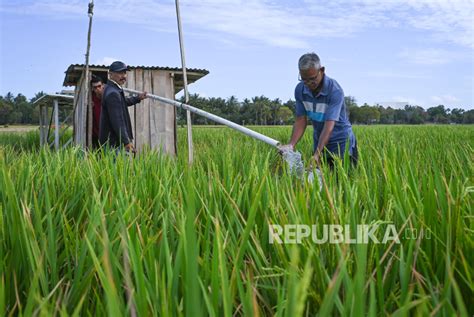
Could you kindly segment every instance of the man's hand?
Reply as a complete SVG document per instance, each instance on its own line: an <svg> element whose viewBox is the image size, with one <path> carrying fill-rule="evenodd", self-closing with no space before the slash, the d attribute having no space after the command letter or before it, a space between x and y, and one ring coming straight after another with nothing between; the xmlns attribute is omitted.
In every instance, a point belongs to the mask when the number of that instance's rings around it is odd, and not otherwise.
<svg viewBox="0 0 474 317"><path fill-rule="evenodd" d="M316 167L319 168L320 168L321 162L320 158L321 152L322 151L316 150L315 153L312 158L314 160L311 163L311 165Z"/></svg>
<svg viewBox="0 0 474 317"><path fill-rule="evenodd" d="M283 152L294 151L294 146L291 144L287 144L283 145L279 145L278 147L280 154L281 154L285 153Z"/></svg>
<svg viewBox="0 0 474 317"><path fill-rule="evenodd" d="M148 98L147 92L144 92L138 95L138 96L140 100L145 100L143 99Z"/></svg>
<svg viewBox="0 0 474 317"><path fill-rule="evenodd" d="M136 153L136 151L133 145L133 143L129 143L125 145L125 149L127 152Z"/></svg>

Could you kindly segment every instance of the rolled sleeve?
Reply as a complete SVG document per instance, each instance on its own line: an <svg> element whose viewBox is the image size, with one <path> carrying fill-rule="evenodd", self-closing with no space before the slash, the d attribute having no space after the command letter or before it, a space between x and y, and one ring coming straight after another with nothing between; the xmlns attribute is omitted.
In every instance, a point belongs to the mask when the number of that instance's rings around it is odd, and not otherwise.
<svg viewBox="0 0 474 317"><path fill-rule="evenodd" d="M141 101L139 97L137 96L133 96L126 98L126 102L129 107L138 103Z"/></svg>
<svg viewBox="0 0 474 317"><path fill-rule="evenodd" d="M301 85L297 85L295 89L295 94L294 92L296 102L295 109L295 113L296 117L305 116L307 115L307 113L302 100L302 90L300 86Z"/></svg>

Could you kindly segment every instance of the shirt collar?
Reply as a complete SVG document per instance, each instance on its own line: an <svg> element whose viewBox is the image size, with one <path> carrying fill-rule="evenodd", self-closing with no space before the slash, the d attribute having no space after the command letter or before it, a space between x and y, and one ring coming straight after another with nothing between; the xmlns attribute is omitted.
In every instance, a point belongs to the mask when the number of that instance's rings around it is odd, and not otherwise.
<svg viewBox="0 0 474 317"><path fill-rule="evenodd" d="M113 80L109 78L109 82L111 82L117 86L120 90L122 90L122 86L118 84L118 83Z"/></svg>
<svg viewBox="0 0 474 317"><path fill-rule="evenodd" d="M321 95L323 96L327 96L328 94L329 79L327 75L325 74L324 73L323 82L323 86L321 90L316 97ZM307 86L303 84L303 93L308 95L314 97L312 92Z"/></svg>

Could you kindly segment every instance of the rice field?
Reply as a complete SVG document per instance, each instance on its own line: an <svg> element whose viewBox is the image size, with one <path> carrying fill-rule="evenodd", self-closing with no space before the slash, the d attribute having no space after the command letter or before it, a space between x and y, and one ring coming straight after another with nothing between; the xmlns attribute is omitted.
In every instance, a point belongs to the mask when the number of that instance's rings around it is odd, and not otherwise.
<svg viewBox="0 0 474 317"><path fill-rule="evenodd" d="M187 166L185 131L179 130L179 158L175 160L150 152L131 160L126 156L83 152L75 147L56 152L37 149L38 136L31 132L22 136L0 135L0 315L79 316L330 316L472 316L474 312L474 169L473 164L474 126L358 126L354 129L358 140L360 156L358 168L353 171L339 161L334 171L322 168L325 186L322 190L289 174L275 150L264 144L225 128L194 128L195 161L192 167ZM316 243L308 238L298 243L270 243L271 225L293 225L307 225L322 230L325 225L341 225L356 232L359 225L393 226L400 241L357 243ZM260 132L282 141L290 137L291 127L254 127ZM308 160L312 146L311 132L307 131L298 148Z"/></svg>

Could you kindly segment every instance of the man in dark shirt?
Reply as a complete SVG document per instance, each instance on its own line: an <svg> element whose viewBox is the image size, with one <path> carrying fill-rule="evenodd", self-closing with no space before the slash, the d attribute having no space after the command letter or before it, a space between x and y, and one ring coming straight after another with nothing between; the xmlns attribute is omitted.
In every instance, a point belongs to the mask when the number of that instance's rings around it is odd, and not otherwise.
<svg viewBox="0 0 474 317"><path fill-rule="evenodd" d="M134 97L125 97L122 86L126 81L128 68L122 61L114 61L109 68L109 80L103 94L101 115L100 122L99 140L102 145L107 145L117 149L124 147L126 151L135 152L135 150L132 142L133 136L130 116L127 107L138 103L147 97L146 92Z"/></svg>
<svg viewBox="0 0 474 317"><path fill-rule="evenodd" d="M100 77L93 75L92 74L91 85L92 94L93 112L92 137L92 144L93 148L98 148L99 144L99 138L100 118L102 98L105 87L105 85Z"/></svg>

